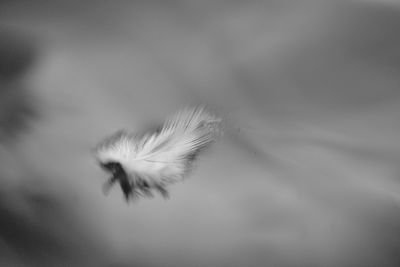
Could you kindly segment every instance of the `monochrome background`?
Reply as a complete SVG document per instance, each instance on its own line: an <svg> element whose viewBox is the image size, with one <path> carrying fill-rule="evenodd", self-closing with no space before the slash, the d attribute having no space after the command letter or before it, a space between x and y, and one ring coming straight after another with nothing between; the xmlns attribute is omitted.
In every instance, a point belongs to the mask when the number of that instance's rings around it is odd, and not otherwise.
<svg viewBox="0 0 400 267"><path fill-rule="evenodd" d="M351 267L400 266L400 12L400 3L396 1L273 0L267 1L202 0L94 1L4 1L0 1L0 266L78 266L121 267L125 266L186 267ZM225 136L200 158L192 175L184 182L170 187L171 198L143 199L127 204L118 188L114 188L106 197L100 189L108 176L98 167L91 150L101 139L119 129L139 130L162 121L170 114L187 104L206 104L225 118Z"/></svg>

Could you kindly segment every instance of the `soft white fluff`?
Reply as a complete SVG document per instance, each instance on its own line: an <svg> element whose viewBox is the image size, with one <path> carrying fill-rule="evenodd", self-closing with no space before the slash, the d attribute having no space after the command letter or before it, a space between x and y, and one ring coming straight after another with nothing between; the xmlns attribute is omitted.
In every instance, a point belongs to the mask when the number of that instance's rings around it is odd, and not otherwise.
<svg viewBox="0 0 400 267"><path fill-rule="evenodd" d="M166 185L182 180L191 168L193 160L195 159L199 152L208 146L214 141L221 131L221 119L209 112L203 107L192 107L183 109L167 120L161 128L155 131L142 134L129 133L125 131L120 131L102 141L96 148L96 157L100 163L105 164L105 163L114 162L120 163L127 175L133 187L142 190L140 187L145 180L148 187L157 189L159 191L164 190Z"/></svg>

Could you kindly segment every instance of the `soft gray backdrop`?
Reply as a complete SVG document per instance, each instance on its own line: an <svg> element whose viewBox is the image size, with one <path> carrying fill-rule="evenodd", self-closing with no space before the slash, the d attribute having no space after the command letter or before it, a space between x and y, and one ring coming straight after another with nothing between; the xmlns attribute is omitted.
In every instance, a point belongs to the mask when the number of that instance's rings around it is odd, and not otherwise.
<svg viewBox="0 0 400 267"><path fill-rule="evenodd" d="M316 267L399 266L400 240L400 141L400 5L395 1L229 1L160 1L0 1L0 266L66 266L259 267ZM158 122L187 103L204 103L219 111L226 119L225 137L201 158L192 176L183 183L171 187L171 199L157 198L126 204L116 187L106 198L100 188L107 177L92 158L91 149L102 138L120 128L141 129Z"/></svg>

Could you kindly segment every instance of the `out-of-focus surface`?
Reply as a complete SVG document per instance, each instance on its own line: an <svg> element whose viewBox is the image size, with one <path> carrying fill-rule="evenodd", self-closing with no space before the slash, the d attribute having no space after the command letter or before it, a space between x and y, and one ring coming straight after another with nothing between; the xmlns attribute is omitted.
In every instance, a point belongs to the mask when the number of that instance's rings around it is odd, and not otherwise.
<svg viewBox="0 0 400 267"><path fill-rule="evenodd" d="M241 266L350 266L399 266L400 238L400 167L400 72L400 5L395 1L181 1L1 1L0 9L0 266ZM222 112L228 121L225 138L199 160L196 170L186 182L171 187L171 199L156 198L126 205L117 189L105 198L100 187L107 177L92 159L91 148L102 138L120 128L135 130L158 121L188 103L205 103Z"/></svg>

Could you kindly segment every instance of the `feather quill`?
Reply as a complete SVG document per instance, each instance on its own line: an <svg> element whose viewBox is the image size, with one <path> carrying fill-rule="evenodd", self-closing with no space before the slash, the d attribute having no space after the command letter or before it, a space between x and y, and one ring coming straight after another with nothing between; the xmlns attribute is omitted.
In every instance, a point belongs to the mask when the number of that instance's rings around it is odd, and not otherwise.
<svg viewBox="0 0 400 267"><path fill-rule="evenodd" d="M168 197L167 185L183 180L191 169L194 161L199 153L206 148L217 139L221 132L221 119L204 108L206 107L187 107L178 112L173 116L165 121L164 125L155 131L147 132L143 134L131 133L123 130L119 131L98 144L95 150L95 156L103 168L107 165L106 170L112 172L114 176L108 181L108 188L118 180L127 200L133 196L152 196L154 190L160 192L164 197Z"/></svg>

